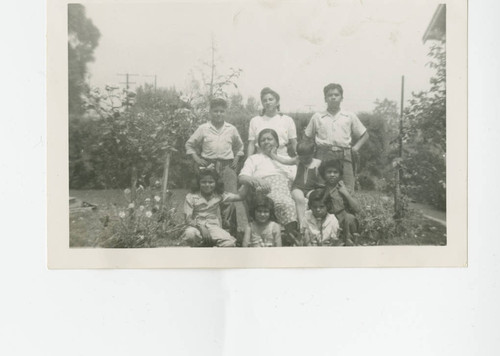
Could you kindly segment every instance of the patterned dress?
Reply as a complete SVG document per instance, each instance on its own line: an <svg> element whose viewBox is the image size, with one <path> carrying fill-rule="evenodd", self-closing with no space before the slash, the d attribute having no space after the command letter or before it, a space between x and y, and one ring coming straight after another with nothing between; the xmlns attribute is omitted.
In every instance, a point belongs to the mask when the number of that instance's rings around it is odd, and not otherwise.
<svg viewBox="0 0 500 356"><path fill-rule="evenodd" d="M288 167L273 160L266 155L259 153L251 156L246 160L243 168L240 173L240 176L247 176L261 179L268 183L271 187L271 191L267 196L272 199L275 206L275 214L279 224L285 225L291 222L297 221L297 217L295 203L290 193L291 181L295 177L295 173L291 176Z"/></svg>

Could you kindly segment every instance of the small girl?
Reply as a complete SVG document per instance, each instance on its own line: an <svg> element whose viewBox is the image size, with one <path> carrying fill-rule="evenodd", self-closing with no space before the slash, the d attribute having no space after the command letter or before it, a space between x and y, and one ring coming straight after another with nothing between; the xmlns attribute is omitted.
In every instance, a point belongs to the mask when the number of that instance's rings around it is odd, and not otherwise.
<svg viewBox="0 0 500 356"><path fill-rule="evenodd" d="M343 163L338 160L331 160L327 161L323 161L319 169L320 174L325 183L325 187L331 199L331 205L327 212L334 214L338 220L342 231L341 237L345 245L354 245L359 235L358 230L359 230L358 221L354 215L359 211L359 204L348 189L342 180L343 170Z"/></svg>
<svg viewBox="0 0 500 356"><path fill-rule="evenodd" d="M236 194L224 192L223 188L223 184L215 170L211 169L204 169L200 171L195 184L191 192L186 195L184 206L184 211L186 222L190 226L184 231L183 238L192 246L198 246L235 247L236 239L222 228L221 209L221 204L243 200L241 196Z"/></svg>
<svg viewBox="0 0 500 356"><path fill-rule="evenodd" d="M295 202L298 220L302 230L306 206L306 199L308 195L314 188L320 184L321 180L319 173L320 160L313 158L316 148L314 142L304 141L297 144L297 156L292 158L284 158L283 156L279 156L274 152L270 153L271 158L285 165L297 165L297 169L295 178L293 182L291 191L292 197Z"/></svg>
<svg viewBox="0 0 500 356"><path fill-rule="evenodd" d="M276 218L274 212L274 203L268 196L260 196L255 199L255 202L250 211L250 214L253 220L246 229L242 246L245 247L282 247L281 234L281 228L279 224L275 222Z"/></svg>
<svg viewBox="0 0 500 356"><path fill-rule="evenodd" d="M337 246L342 244L338 236L339 224L335 215L328 213L328 208L331 203L331 198L325 189L316 189L309 195L308 206L310 210L306 211L304 222L304 241L307 246Z"/></svg>

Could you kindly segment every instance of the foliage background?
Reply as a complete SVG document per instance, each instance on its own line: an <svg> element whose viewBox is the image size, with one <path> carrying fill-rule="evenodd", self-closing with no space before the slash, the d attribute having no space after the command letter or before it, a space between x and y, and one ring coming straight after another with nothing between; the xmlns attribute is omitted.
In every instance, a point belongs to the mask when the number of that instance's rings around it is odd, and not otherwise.
<svg viewBox="0 0 500 356"><path fill-rule="evenodd" d="M229 95L229 88L236 89L241 70L233 67L227 73L219 73L216 47L212 41L212 61L206 63L192 79L191 87L184 93L174 88L158 88L148 85L140 87L134 92L109 87L103 93L93 90L86 85L87 65L93 58L93 51L98 44L100 35L98 30L86 16L82 5L69 5L70 20L68 48L70 112L69 121L69 159L70 189L122 189L139 185L147 187L162 179L163 169L167 153L171 153L170 188L186 188L193 173L192 165L184 150L184 143L199 125L207 120L208 102L213 97L224 97L228 102L227 121L236 126L246 146L250 119L259 113L259 103L253 96L246 99L233 90ZM429 90L412 94L404 113L403 142L403 158L399 160L397 143L400 137L398 103L385 99L377 100L373 112L358 112L359 118L367 128L370 138L360 151L355 163L358 177L357 185L359 189L393 193L395 168L402 169L402 191L416 201L430 204L442 210L446 210L446 54L444 41L435 43L431 48L429 66L435 70ZM286 113L294 119L300 140L312 113Z"/></svg>

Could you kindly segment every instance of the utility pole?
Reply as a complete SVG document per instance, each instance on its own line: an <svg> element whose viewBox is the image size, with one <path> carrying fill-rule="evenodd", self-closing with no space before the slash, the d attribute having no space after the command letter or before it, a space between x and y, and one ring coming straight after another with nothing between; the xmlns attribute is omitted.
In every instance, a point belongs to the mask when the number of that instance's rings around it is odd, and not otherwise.
<svg viewBox="0 0 500 356"><path fill-rule="evenodd" d="M131 171L131 198L133 199L137 198L136 197L137 175L137 168L135 164L132 164ZM138 74L133 74L126 73L122 74L116 74L120 76L125 76L125 82L121 82L120 84L125 84L126 86L126 100L125 104L127 109L129 108L129 90L130 84L135 84L135 82L130 82L129 79L130 76L138 76Z"/></svg>
<svg viewBox="0 0 500 356"><path fill-rule="evenodd" d="M211 41L211 70L210 89L210 99L214 98L213 97L214 88L215 72L215 51L216 53L215 41L213 33L212 32Z"/></svg>
<svg viewBox="0 0 500 356"><path fill-rule="evenodd" d="M157 88L157 75L155 74L153 75L144 75L144 77L154 77L154 88L156 94Z"/></svg>
<svg viewBox="0 0 500 356"><path fill-rule="evenodd" d="M126 98L126 103L127 109L129 106L129 102L128 93L130 84L137 84L134 82L130 82L129 80L129 76L138 76L138 74L131 74L127 73L121 74L120 73L116 75L123 76L125 76L126 80L125 82L120 82L120 84L125 84L126 86L127 95Z"/></svg>
<svg viewBox="0 0 500 356"><path fill-rule="evenodd" d="M401 83L401 103L400 107L399 130L399 140L398 138L399 146L399 156L398 163L395 168L396 168L395 177L395 193L394 197L395 211L395 218L399 219L403 217L403 214L401 200L401 196L400 181L403 174L401 164L403 153L403 128L404 94L404 76L402 76Z"/></svg>

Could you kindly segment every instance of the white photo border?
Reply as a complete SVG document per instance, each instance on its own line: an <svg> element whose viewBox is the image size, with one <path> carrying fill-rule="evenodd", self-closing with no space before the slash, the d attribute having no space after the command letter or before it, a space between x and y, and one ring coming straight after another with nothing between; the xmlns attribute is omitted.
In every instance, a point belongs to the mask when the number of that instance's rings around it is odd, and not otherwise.
<svg viewBox="0 0 500 356"><path fill-rule="evenodd" d="M454 0L435 2L434 7L439 3L446 3L447 27L447 164L446 169L447 183L447 246L375 246L331 248L309 247L290 247L262 249L240 248L181 248L127 249L69 248L69 198L68 153L67 6L70 2L66 0L50 0L47 5L47 215L48 267L52 269L107 268L284 268L367 267L467 267L467 49L467 0ZM126 1L112 1L118 5ZM83 4L91 1L78 1ZM372 0L387 3L383 0Z"/></svg>

